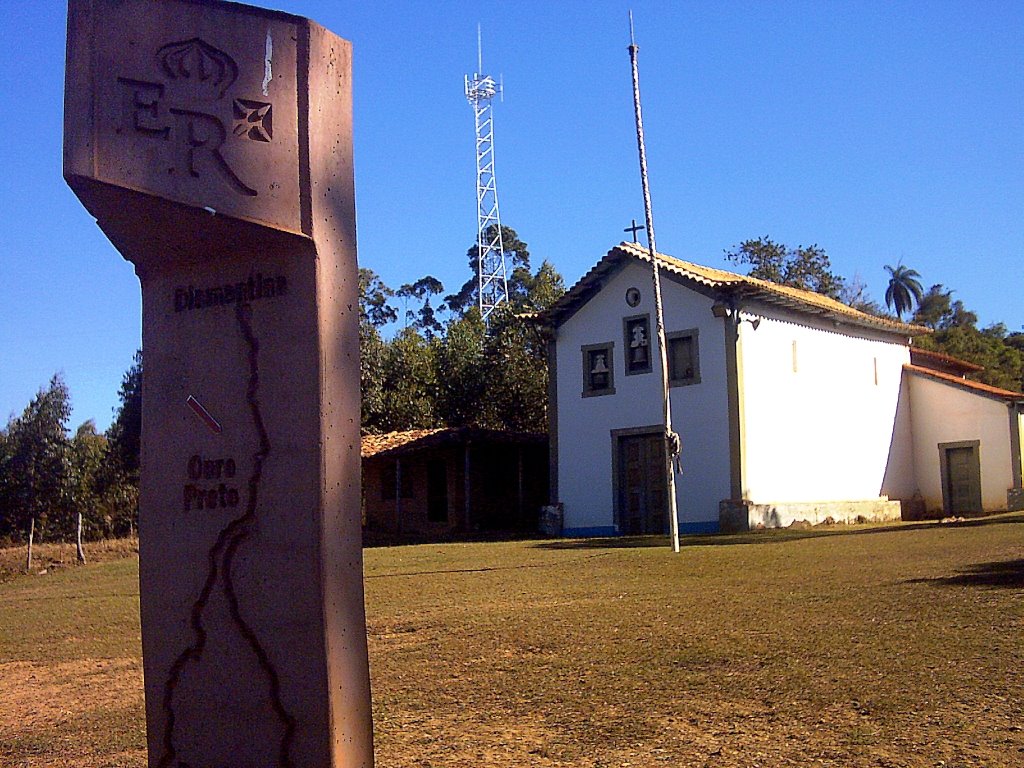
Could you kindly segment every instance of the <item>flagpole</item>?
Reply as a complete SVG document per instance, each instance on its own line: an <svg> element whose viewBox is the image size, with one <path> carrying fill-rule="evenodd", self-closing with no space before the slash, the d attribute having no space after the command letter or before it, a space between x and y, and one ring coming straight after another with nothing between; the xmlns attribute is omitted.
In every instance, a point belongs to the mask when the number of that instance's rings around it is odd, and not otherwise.
<svg viewBox="0 0 1024 768"><path fill-rule="evenodd" d="M665 468L671 538L673 551L680 552L677 507L675 488L675 468L680 451L680 438L672 429L668 365L659 267L658 263L648 178L645 143L643 129L637 58L638 47L635 43L631 10L629 14L630 30L630 41L629 50L632 73L633 95L641 180L643 195L649 256L652 266L658 346L661 366L665 451Z"/></svg>

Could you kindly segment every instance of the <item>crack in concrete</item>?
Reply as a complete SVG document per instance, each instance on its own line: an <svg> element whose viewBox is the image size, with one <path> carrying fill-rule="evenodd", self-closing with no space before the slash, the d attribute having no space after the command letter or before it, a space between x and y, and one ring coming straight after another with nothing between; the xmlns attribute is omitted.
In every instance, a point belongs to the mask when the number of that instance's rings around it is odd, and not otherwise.
<svg viewBox="0 0 1024 768"><path fill-rule="evenodd" d="M177 657L171 667L165 686L163 704L166 715L163 743L164 751L157 768L171 768L177 754L174 744L174 730L175 724L174 695L185 667L189 662L200 660L207 641L207 632L203 623L203 617L219 575L223 571L223 589L232 621L254 654L269 683L272 708L284 727L278 752L278 768L292 768L290 753L297 723L283 705L278 674L255 632L243 617L232 577L232 566L239 547L248 538L256 521L256 511L264 461L270 452L271 447L258 402L259 376L258 358L259 344L252 330L250 305L241 302L236 305L236 316L243 336L248 346L249 377L246 393L246 400L258 434L259 446L254 455L253 471L249 479L246 507L243 514L229 523L221 532L208 554L208 573L199 597L192 606L190 621L195 641ZM187 764L179 761L177 768L190 768Z"/></svg>

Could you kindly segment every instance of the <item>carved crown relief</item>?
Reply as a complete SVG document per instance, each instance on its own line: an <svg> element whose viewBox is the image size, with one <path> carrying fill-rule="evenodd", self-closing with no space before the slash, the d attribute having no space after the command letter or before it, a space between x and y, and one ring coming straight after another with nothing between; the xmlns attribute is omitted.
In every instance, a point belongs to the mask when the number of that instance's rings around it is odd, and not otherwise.
<svg viewBox="0 0 1024 768"><path fill-rule="evenodd" d="M239 195L255 197L258 193L225 157L225 142L236 140L270 143L273 138L273 108L272 103L229 93L239 76L239 66L229 54L196 37L163 45L156 51L154 68L160 79L150 80L119 77L123 106L119 133L125 131L151 140L170 143L172 159L168 171L204 181L215 179Z"/></svg>
<svg viewBox="0 0 1024 768"><path fill-rule="evenodd" d="M214 100L221 98L238 77L238 67L232 58L224 52L217 49L197 37L184 41L170 43L161 47L157 53L157 60L169 80L179 80L195 84L198 98L203 99L202 89L208 92L207 99Z"/></svg>

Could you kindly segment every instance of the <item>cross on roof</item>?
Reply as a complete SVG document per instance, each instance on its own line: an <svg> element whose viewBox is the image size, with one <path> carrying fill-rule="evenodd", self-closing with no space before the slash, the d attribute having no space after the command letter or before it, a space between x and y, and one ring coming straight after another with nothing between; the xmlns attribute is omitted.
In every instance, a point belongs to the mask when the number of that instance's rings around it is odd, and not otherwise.
<svg viewBox="0 0 1024 768"><path fill-rule="evenodd" d="M632 236L633 242L639 243L639 240L637 238L637 231L647 229L643 226L637 224L635 218L631 220L633 225L622 230L625 232L631 232Z"/></svg>

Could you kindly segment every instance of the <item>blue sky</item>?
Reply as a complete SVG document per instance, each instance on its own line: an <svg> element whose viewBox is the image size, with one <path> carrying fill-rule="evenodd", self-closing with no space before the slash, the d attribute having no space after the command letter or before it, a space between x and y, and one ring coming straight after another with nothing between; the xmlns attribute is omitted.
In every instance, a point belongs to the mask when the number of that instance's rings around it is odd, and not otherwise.
<svg viewBox="0 0 1024 768"><path fill-rule="evenodd" d="M463 94L463 75L476 69L476 29L483 25L484 69L505 81L505 101L496 105L496 168L502 219L528 243L535 266L546 257L572 284L616 242L632 218L642 219L630 86L627 10L634 11L658 249L682 258L724 267L723 251L747 238L766 235L792 246L816 243L828 252L839 275L862 278L876 300L885 294L885 265L901 261L921 272L923 284L943 283L987 324L1001 321L1014 331L1024 326L1024 2L609 2L354 2L282 0L269 6L310 17L354 43L356 188L360 263L375 270L393 287L431 273L453 291L468 277L465 253L475 234L473 116ZM5 25L20 34L0 50L5 141L0 144L3 225L0 229L0 419L18 413L55 372L63 373L74 400L73 427L91 417L102 430L109 424L122 375L140 342L139 283L61 179L65 5L55 0L4 1Z"/></svg>

